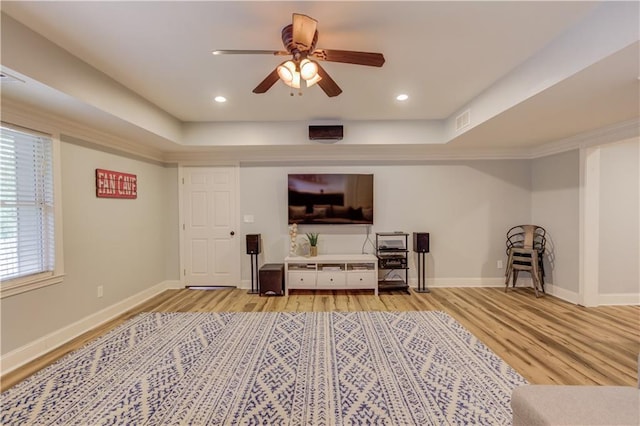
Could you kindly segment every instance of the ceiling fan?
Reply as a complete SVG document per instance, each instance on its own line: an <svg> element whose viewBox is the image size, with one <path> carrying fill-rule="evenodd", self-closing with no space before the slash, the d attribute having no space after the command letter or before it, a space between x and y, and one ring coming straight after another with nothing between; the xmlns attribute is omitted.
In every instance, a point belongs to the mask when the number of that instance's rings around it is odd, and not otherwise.
<svg viewBox="0 0 640 426"><path fill-rule="evenodd" d="M308 88L317 83L330 98L342 94L342 90L337 84L316 61L336 62L370 66L381 67L385 61L384 56L380 53L324 49L316 49L316 44L318 39L317 20L305 15L293 13L292 23L284 27L281 34L286 51L256 50L217 50L212 53L216 55L229 54L270 54L278 56L292 56L292 60L287 60L276 67L252 92L258 94L267 92L279 79L292 88L299 88L303 80Z"/></svg>

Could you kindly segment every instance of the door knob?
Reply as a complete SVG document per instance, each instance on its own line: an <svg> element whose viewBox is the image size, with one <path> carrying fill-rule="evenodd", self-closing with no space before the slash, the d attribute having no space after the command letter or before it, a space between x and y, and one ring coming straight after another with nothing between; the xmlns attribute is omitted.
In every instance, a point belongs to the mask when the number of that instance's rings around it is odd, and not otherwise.
<svg viewBox="0 0 640 426"><path fill-rule="evenodd" d="M234 230L233 232L232 230L230 233L231 236L234 236L235 234Z"/></svg>

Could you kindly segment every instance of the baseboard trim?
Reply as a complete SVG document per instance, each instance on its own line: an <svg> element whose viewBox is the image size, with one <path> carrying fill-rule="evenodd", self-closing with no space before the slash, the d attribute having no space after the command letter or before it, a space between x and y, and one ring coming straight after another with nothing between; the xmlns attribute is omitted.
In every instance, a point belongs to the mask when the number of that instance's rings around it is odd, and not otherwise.
<svg viewBox="0 0 640 426"><path fill-rule="evenodd" d="M245 279L240 281L240 285L236 288L243 289L247 289L247 290L251 289L252 285L250 278L249 280Z"/></svg>
<svg viewBox="0 0 640 426"><path fill-rule="evenodd" d="M454 288L477 287L505 287L504 278L497 278L443 278L427 279L427 288ZM552 283L545 283L545 292L558 298L574 304L578 304L578 294L553 285ZM532 281L530 277L520 277L517 282L517 287L532 287ZM417 279L415 278L409 280L411 287L417 288ZM618 303L621 304L631 304L629 303Z"/></svg>
<svg viewBox="0 0 640 426"><path fill-rule="evenodd" d="M617 294L598 294L598 306L609 305L640 305L640 293L621 293Z"/></svg>
<svg viewBox="0 0 640 426"><path fill-rule="evenodd" d="M166 286L165 290L172 289L174 290L181 289L185 288L184 284L179 280L169 280L163 282Z"/></svg>
<svg viewBox="0 0 640 426"><path fill-rule="evenodd" d="M551 283L545 283L545 292L553 296L568 302L575 304L579 304L579 294L575 292L567 290L557 286L555 286Z"/></svg>
<svg viewBox="0 0 640 426"><path fill-rule="evenodd" d="M153 297L168 289L177 289L182 288L180 281L164 281L156 285L84 318L1 356L0 361L0 376L8 373L60 346L88 331L122 314L128 310Z"/></svg>

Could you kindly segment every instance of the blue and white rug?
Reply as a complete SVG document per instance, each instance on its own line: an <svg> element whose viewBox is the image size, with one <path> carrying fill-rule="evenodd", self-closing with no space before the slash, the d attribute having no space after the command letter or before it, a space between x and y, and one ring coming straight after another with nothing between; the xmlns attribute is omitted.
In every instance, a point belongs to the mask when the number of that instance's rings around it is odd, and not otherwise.
<svg viewBox="0 0 640 426"><path fill-rule="evenodd" d="M1 425L96 425L111 424L150 425L382 425L511 424L510 394L513 388L527 382L454 319L442 312L306 312L302 313L144 313L2 393Z"/></svg>

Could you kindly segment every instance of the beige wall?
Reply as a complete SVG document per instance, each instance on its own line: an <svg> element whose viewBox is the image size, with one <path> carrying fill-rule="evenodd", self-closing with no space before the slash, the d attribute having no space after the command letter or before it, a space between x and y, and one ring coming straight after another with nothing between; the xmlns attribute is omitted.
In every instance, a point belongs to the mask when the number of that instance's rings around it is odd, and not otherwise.
<svg viewBox="0 0 640 426"><path fill-rule="evenodd" d="M2 354L6 353L75 322L166 280L178 278L177 169L164 167L146 162L96 150L85 146L64 142L61 146L62 177L63 227L65 270L65 280L59 284L2 299ZM135 174L138 178L138 196L137 200L99 199L95 196L95 168L102 168ZM103 298L97 298L98 285L104 286Z"/></svg>
<svg viewBox="0 0 640 426"><path fill-rule="evenodd" d="M249 166L240 168L241 216L254 215L255 223L243 223L243 234L261 232L265 249L260 262L281 262L288 252L287 201L287 174L310 172L333 173L374 173L375 201L373 233L386 231L429 232L431 239L431 252L427 258L427 276L436 285L477 285L501 282L505 270L497 268L497 260L505 260L504 246L506 230L515 224L530 222L531 206L531 162L527 160L478 160L474 161L443 161L406 165L336 166ZM319 253L360 253L364 244L366 252L372 252L372 245L366 242L366 226L310 226L300 227L300 232L320 232ZM250 276L249 256L243 256L242 278L248 281ZM410 277L415 277L416 271L411 263Z"/></svg>
<svg viewBox="0 0 640 426"><path fill-rule="evenodd" d="M545 281L567 291L577 294L579 290L579 189L580 158L578 149L558 154L533 160L532 165L532 222L545 228L547 232L547 254L545 258Z"/></svg>
<svg viewBox="0 0 640 426"><path fill-rule="evenodd" d="M640 149L640 142L638 138L602 146L600 152L600 227L599 231L600 243L599 283L598 294L640 294Z"/></svg>

